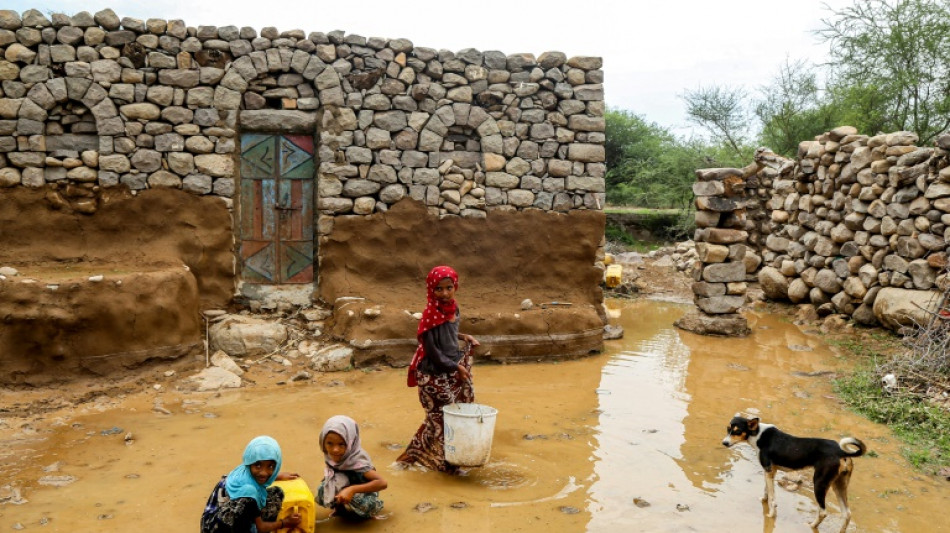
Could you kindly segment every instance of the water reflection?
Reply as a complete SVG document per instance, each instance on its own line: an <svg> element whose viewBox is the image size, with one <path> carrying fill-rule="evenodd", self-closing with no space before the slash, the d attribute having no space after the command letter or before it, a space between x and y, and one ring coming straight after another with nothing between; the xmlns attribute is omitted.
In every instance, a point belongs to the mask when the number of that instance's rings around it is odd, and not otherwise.
<svg viewBox="0 0 950 533"><path fill-rule="evenodd" d="M764 485L762 470L751 447L745 446L727 450L720 445L729 418L738 411L755 413L789 432L837 439L850 434L868 441L879 456L857 459L850 495L853 518L849 531L938 531L945 527L906 511L912 506L935 512L949 502L935 481L913 473L885 429L845 410L834 400L829 377L853 363L834 354L821 340L772 315L748 314L754 334L744 340L706 337L676 330L670 324L690 307L656 302L613 302L615 321L627 331L624 340L611 343L599 388L600 416L594 453L596 478L589 490L592 515L587 531L604 531L614 528L631 531L810 531L805 522L812 519L817 508L811 493L810 472L805 472L803 487L793 492L777 488L778 517L765 519L760 500ZM822 529L834 532L840 525L834 502L828 505L832 511ZM896 482L901 490L888 489ZM880 502L882 494L892 501Z"/></svg>

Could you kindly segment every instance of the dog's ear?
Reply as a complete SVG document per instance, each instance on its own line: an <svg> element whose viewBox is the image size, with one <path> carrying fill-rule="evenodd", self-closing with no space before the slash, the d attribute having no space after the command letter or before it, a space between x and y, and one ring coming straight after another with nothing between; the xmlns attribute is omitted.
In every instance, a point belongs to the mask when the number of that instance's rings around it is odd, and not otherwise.
<svg viewBox="0 0 950 533"><path fill-rule="evenodd" d="M759 424L759 418L757 417L749 420L748 425L750 431L754 432L758 430Z"/></svg>

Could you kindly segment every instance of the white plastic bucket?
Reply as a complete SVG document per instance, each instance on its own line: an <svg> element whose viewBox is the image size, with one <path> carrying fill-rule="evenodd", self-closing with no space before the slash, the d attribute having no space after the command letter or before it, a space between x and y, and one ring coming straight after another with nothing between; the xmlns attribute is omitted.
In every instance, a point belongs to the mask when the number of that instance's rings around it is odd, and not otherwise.
<svg viewBox="0 0 950 533"><path fill-rule="evenodd" d="M458 466L481 466L487 463L490 456L497 409L484 405L472 403L453 403L443 407L444 419L444 445L446 462Z"/></svg>

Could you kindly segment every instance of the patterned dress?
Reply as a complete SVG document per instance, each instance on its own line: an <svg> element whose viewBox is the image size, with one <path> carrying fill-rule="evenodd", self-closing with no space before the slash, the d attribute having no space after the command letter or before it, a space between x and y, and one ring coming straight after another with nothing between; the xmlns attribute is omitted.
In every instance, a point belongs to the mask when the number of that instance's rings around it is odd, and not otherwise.
<svg viewBox="0 0 950 533"><path fill-rule="evenodd" d="M379 492L371 492L369 493L356 493L350 503L345 505L333 504L328 507L333 509L335 515L344 518L359 520L371 518L379 514L385 504L379 497ZM349 480L349 485L357 485L367 483L364 473L352 471L344 472ZM316 502L322 506L325 481L320 484L317 493Z"/></svg>
<svg viewBox="0 0 950 533"><path fill-rule="evenodd" d="M257 533L255 519L260 516L263 521L276 521L284 499L284 494L282 488L275 486L267 487L267 499L263 512L259 509L256 501L252 498L241 498L231 499L227 494L225 486L226 475L216 485L209 498L201 518L200 533Z"/></svg>
<svg viewBox="0 0 950 533"><path fill-rule="evenodd" d="M444 415L441 407L454 403L475 403L475 397L472 381L459 379L458 373L428 374L418 369L415 372L420 403L426 411L425 420L397 462L419 465L442 472L455 473L459 468L445 461L444 444ZM466 354L460 362L467 370L471 371L472 359L471 354Z"/></svg>

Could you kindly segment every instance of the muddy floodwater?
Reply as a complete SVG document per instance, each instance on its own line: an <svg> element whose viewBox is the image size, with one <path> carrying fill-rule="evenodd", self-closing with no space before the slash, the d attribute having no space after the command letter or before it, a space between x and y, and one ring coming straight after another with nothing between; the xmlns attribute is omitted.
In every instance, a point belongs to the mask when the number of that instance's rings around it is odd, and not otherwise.
<svg viewBox="0 0 950 533"><path fill-rule="evenodd" d="M625 327L625 338L607 343L605 354L569 362L475 367L476 400L499 409L491 462L462 478L390 467L424 417L413 389L406 388L403 368L320 375L315 382L251 388L217 394L164 392L165 414L152 411L151 397L130 395L100 409L87 408L63 415L49 429L21 431L0 450L0 485L14 482L28 503L0 505L0 531L24 530L49 532L142 531L196 532L201 509L216 480L237 464L248 439L269 433L283 445L285 470L299 473L315 491L322 477L322 460L316 440L323 421L333 414L349 414L361 424L363 444L391 488L382 493L387 518L354 526L325 518L326 512L318 509L317 531L421 532L560 531L723 531L806 532L815 510L809 477L778 475L776 519L763 516L763 474L749 446L727 449L720 444L728 421L736 411L753 411L788 432L837 439L850 435L865 440L871 453L857 460L849 492L853 517L849 532L947 532L948 483L917 474L900 454L900 443L884 428L845 410L832 395L831 374L852 367L853 361L835 354L818 335L804 333L787 321L768 315L748 314L754 334L745 340L708 338L675 330L671 323L689 308L681 304L643 300L608 302L613 322ZM822 531L837 531L841 523L833 496ZM39 484L40 479L66 481L62 487Z"/></svg>

